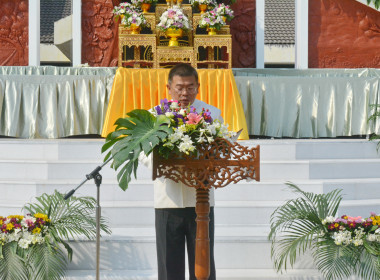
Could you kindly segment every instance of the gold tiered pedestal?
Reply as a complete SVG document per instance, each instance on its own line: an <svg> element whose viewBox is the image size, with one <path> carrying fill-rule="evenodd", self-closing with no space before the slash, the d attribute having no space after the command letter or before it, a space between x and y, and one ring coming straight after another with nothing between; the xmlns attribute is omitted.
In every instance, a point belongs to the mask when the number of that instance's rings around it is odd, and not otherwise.
<svg viewBox="0 0 380 280"><path fill-rule="evenodd" d="M168 67L181 62L188 63L197 68L232 68L232 39L230 33L230 28L227 24L217 31L212 30L210 35L200 35L196 34L196 30L202 15L198 13L193 14L191 5L185 4L181 6L185 15L189 18L190 24L194 30L182 35L176 34L173 32L164 33L163 31L156 29L156 25L159 23L161 14L167 10L168 6L164 4L159 4L155 6L155 13L143 13L153 34L137 34L129 28L119 25L119 66L125 66L138 68L147 66L155 68L158 67ZM168 36L174 38L169 41ZM127 37L131 35L136 37ZM141 53L144 49L145 53ZM177 36L184 36L182 38Z"/></svg>
<svg viewBox="0 0 380 280"><path fill-rule="evenodd" d="M157 66L159 67L163 67L163 68L168 65L172 65L178 63L187 63L194 67L195 67L194 54L194 52L193 47L174 47L158 46L157 49Z"/></svg>
<svg viewBox="0 0 380 280"><path fill-rule="evenodd" d="M232 68L232 63L231 59L232 53L232 39L231 35L195 35L194 40L194 58L196 65L200 64L204 64L208 65L208 68L215 68L215 65L219 65L221 66L226 65L226 68ZM199 60L199 47L204 47L207 52L207 59L203 61ZM215 55L214 50L217 49L222 51L221 55L223 59L215 59ZM225 47L225 53L222 52Z"/></svg>
<svg viewBox="0 0 380 280"><path fill-rule="evenodd" d="M149 64L153 68L157 68L157 64L156 53L157 55L156 46L156 38L155 34L129 34L125 32L124 27L119 27L119 49L118 66L120 67L125 66L122 64L128 64L133 65L134 68L140 68L142 64ZM153 58L149 59L145 57L142 60L140 47L150 48ZM133 46L134 50L133 59L127 59L126 52L126 47L132 48Z"/></svg>

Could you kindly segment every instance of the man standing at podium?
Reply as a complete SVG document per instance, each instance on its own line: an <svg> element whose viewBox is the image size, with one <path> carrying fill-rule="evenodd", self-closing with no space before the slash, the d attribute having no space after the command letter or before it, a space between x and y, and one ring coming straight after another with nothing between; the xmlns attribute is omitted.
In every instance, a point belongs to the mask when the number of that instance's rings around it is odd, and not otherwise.
<svg viewBox="0 0 380 280"><path fill-rule="evenodd" d="M156 231L156 240L158 264L158 280L185 280L185 246L186 244L188 255L188 261L190 280L196 280L194 271L195 267L196 220L195 204L196 206L196 190L181 183L177 183L171 180L163 178L158 178L154 184L155 223ZM190 106L195 107L197 112L201 112L202 108L210 110L212 119L219 119L222 123L221 111L215 107L196 99L199 87L198 76L197 72L192 66L185 64L179 64L172 68L169 74L167 87L171 97L179 102L183 108ZM210 223L209 227L210 247L210 275L209 280L215 280L214 247L214 193L212 188L210 191Z"/></svg>

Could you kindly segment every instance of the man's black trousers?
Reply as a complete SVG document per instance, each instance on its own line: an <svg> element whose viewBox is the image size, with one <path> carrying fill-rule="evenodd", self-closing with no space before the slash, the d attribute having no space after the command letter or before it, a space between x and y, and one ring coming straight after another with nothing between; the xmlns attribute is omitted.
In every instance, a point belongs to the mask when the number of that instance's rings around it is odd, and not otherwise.
<svg viewBox="0 0 380 280"><path fill-rule="evenodd" d="M158 270L158 280L185 280L185 244L187 245L188 257L188 263L190 280L196 280L194 271L195 263L196 217L195 207L189 207L187 208L171 208L155 209L156 244L157 248ZM214 208L210 207L210 223L209 227L210 247L210 275L209 280L215 280L214 245Z"/></svg>

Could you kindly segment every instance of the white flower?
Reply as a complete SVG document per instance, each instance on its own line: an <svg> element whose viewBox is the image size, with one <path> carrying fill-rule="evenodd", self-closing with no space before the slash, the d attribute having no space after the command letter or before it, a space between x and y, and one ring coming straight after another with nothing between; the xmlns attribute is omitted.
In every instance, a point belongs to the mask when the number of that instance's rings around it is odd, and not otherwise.
<svg viewBox="0 0 380 280"><path fill-rule="evenodd" d="M27 249L31 243L32 242L26 239L20 239L18 243L19 246L24 249Z"/></svg>
<svg viewBox="0 0 380 280"><path fill-rule="evenodd" d="M171 143L175 143L176 142L182 138L183 134L181 131L178 131L173 134L169 135L169 137L168 138Z"/></svg>
<svg viewBox="0 0 380 280"><path fill-rule="evenodd" d="M178 127L178 129L179 131L185 133L186 131L186 127L184 124Z"/></svg>
<svg viewBox="0 0 380 280"><path fill-rule="evenodd" d="M174 116L175 115L171 112L166 112L165 115L170 118L173 118Z"/></svg>
<svg viewBox="0 0 380 280"><path fill-rule="evenodd" d="M206 142L206 139L202 136L201 136L197 139L198 143L202 143Z"/></svg>
<svg viewBox="0 0 380 280"><path fill-rule="evenodd" d="M186 115L186 109L182 109L177 113L184 116Z"/></svg>
<svg viewBox="0 0 380 280"><path fill-rule="evenodd" d="M178 102L172 102L170 106L170 109L175 110L173 109L178 109L179 107Z"/></svg>
<svg viewBox="0 0 380 280"><path fill-rule="evenodd" d="M377 241L375 240L377 239L375 234L370 234L367 236L367 240L371 242Z"/></svg>
<svg viewBox="0 0 380 280"><path fill-rule="evenodd" d="M336 220L335 219L333 216L330 216L326 217L326 218L322 220L322 224L325 225L327 223L332 223Z"/></svg>

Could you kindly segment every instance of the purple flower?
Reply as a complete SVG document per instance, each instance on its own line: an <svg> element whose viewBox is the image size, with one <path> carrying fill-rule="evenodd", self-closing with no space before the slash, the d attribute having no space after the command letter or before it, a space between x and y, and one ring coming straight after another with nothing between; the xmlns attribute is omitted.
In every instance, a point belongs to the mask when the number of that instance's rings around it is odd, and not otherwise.
<svg viewBox="0 0 380 280"><path fill-rule="evenodd" d="M161 109L160 105L155 106L154 108L158 115L162 115L163 113Z"/></svg>

